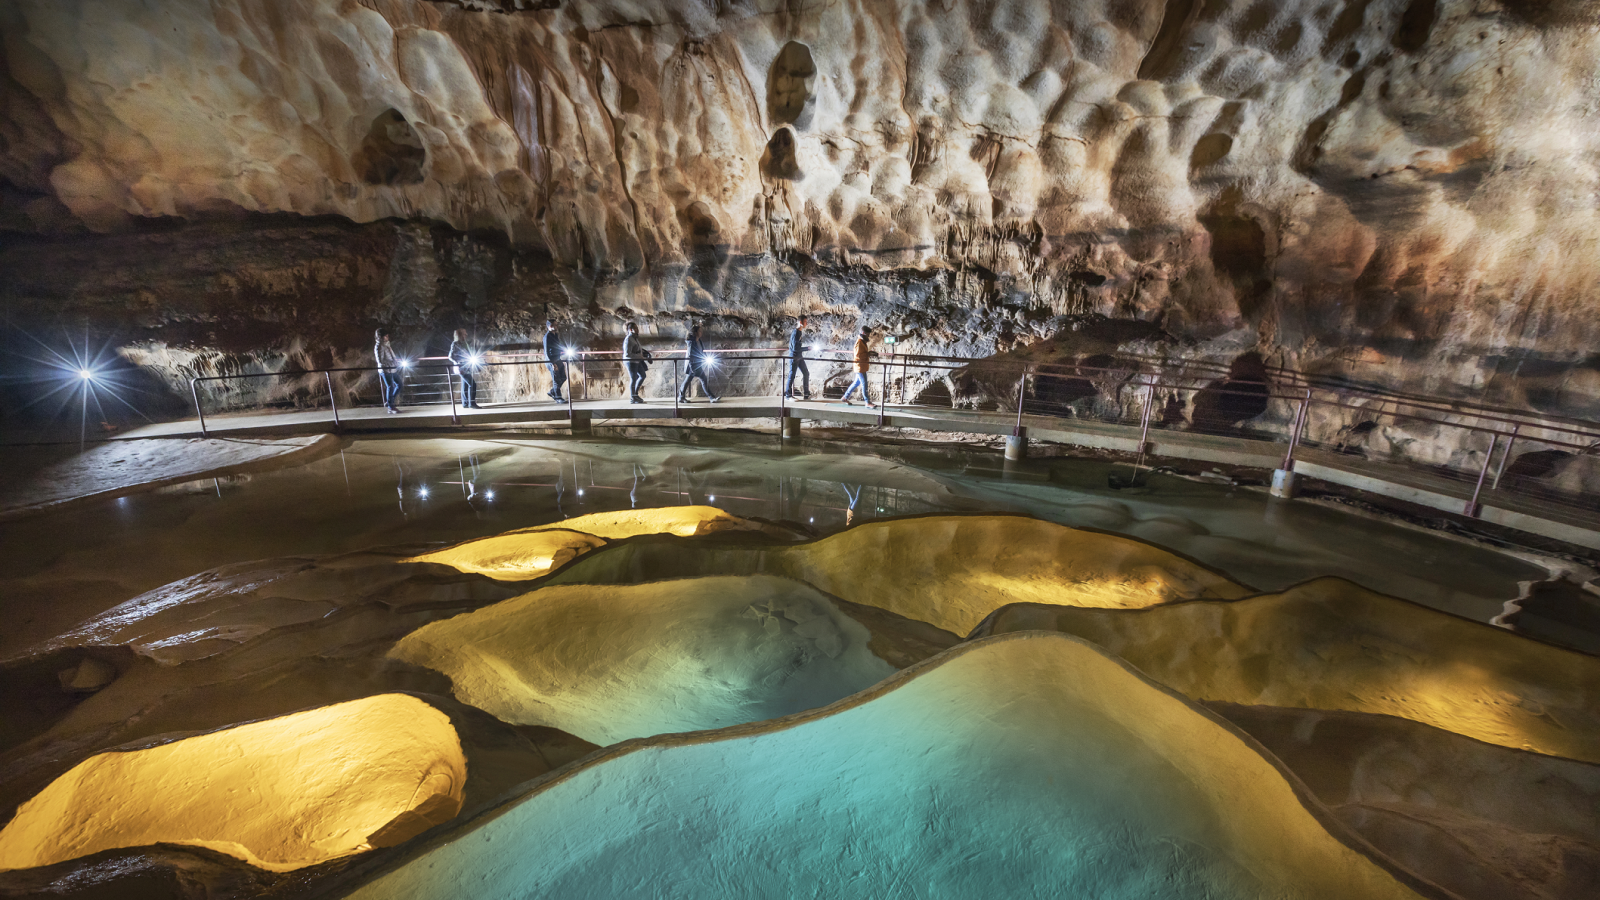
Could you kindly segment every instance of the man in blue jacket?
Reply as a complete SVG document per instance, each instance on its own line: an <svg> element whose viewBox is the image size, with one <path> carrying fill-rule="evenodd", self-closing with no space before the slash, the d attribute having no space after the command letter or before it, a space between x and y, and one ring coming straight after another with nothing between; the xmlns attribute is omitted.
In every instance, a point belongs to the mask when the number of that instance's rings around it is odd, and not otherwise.
<svg viewBox="0 0 1600 900"><path fill-rule="evenodd" d="M461 399L463 408L472 409L481 409L476 402L476 389L475 372L479 364L478 357L466 345L466 331L458 329L454 331L451 345L446 355L454 365L461 382Z"/></svg>
<svg viewBox="0 0 1600 900"><path fill-rule="evenodd" d="M565 402L561 392L567 380L567 368L563 356L563 348L554 320L547 320L545 334L543 340L543 351L549 367L552 383L552 388L546 395L558 403Z"/></svg>
<svg viewBox="0 0 1600 900"><path fill-rule="evenodd" d="M803 357L805 334L808 322L804 315L798 318L796 327L789 336L787 352L790 360L789 370L784 389L786 395L793 398L794 394L793 389L797 372L802 377L803 399L810 400L809 381L809 372Z"/></svg>

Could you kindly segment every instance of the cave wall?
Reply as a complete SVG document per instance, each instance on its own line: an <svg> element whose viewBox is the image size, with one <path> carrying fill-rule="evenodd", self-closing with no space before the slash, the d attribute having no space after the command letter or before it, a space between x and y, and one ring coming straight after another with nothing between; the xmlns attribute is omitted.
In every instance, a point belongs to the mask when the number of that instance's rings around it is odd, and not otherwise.
<svg viewBox="0 0 1600 900"><path fill-rule="evenodd" d="M1600 4L1592 0L1015 0L669 0L424 2L417 0L17 0L0 7L0 222L7 322L90 317L175 374L205 356L202 370L359 356L379 320L422 331L469 325L484 344L516 343L552 303L578 331L601 341L638 316L663 336L702 316L729 342L771 341L794 312L822 313L834 335L863 322L906 334L908 349L988 355L1066 332L1089 317L1146 322L1141 351L1227 360L1249 350L1304 372L1584 416L1600 412L1593 291L1600 252ZM452 253L494 260L462 267Z"/></svg>

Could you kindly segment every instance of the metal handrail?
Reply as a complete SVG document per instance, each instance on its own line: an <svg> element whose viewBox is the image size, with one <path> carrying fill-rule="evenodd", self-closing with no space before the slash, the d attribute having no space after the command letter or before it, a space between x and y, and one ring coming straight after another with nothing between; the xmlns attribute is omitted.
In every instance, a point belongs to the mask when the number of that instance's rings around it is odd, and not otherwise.
<svg viewBox="0 0 1600 900"><path fill-rule="evenodd" d="M1101 396L1130 398L1126 402L1140 402L1141 460L1158 392L1246 396L1290 407L1284 469L1292 469L1314 407L1346 410L1378 419L1419 422L1487 436L1490 445L1480 471L1464 477L1477 480L1467 514L1475 514L1482 489L1497 490L1517 441L1588 454L1600 446L1600 423L1431 398L1414 399L1392 394L1324 387L1298 378L1277 379L1271 371L1264 380L1239 379L1231 385L1225 367L1213 366L1213 378L1192 374L1195 365L1185 362L1166 368L1145 362L1108 366L900 353L874 354L880 370L877 421L887 422L887 406L919 407L908 395L911 368L930 382L959 373L970 374L999 392L1008 384L1016 393L1016 432L1023 430L1025 415L1048 419L1061 417L1041 395L1041 386L1061 378L1089 382ZM196 376L189 381L203 435L209 433L199 389L200 384L261 377L289 378L322 375L337 429L341 424L332 374L378 372L378 366L345 366L295 371ZM707 351L708 356L744 362L778 361L775 393L782 393L788 351L768 348L731 348ZM559 361L577 365L586 399L590 388L586 363L625 363L620 350L576 350ZM461 421L456 409L455 364L446 357L422 357L409 362L412 370L443 370L454 423ZM553 363L541 352L486 352L476 368ZM848 363L854 355L844 349L819 348L802 355L802 359L822 363ZM680 385L686 348L653 350L653 359L674 363L674 386ZM899 366L899 402L890 404L888 398L893 366ZM1498 451L1499 465L1491 483L1488 469ZM791 415L786 396L779 405L782 415ZM575 399L569 386L567 402L570 417ZM1412 461L1411 465L1438 470L1437 466ZM680 414L674 390L674 414Z"/></svg>

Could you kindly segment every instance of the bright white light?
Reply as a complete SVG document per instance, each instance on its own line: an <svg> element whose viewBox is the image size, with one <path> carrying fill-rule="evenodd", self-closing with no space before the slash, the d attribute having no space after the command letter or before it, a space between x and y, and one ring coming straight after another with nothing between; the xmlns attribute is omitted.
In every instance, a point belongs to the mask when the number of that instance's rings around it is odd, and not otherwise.
<svg viewBox="0 0 1600 900"><path fill-rule="evenodd" d="M408 359L403 359L399 361L400 367L405 368L411 368L412 362Z"/></svg>
<svg viewBox="0 0 1600 900"><path fill-rule="evenodd" d="M715 357L708 355L704 359L705 368L713 369L717 366L717 361Z"/></svg>
<svg viewBox="0 0 1600 900"><path fill-rule="evenodd" d="M714 503L716 499L717 498L713 495L712 495L708 497L708 502L710 502Z"/></svg>
<svg viewBox="0 0 1600 900"><path fill-rule="evenodd" d="M476 355L468 356L468 364L472 366L477 366L481 364L482 360L481 356Z"/></svg>
<svg viewBox="0 0 1600 900"><path fill-rule="evenodd" d="M815 345L810 345L805 348L807 352L814 352L819 348Z"/></svg>
<svg viewBox="0 0 1600 900"><path fill-rule="evenodd" d="M92 379L94 377L94 373L90 370L86 368L80 368L77 373L81 379L88 380Z"/></svg>
<svg viewBox="0 0 1600 900"><path fill-rule="evenodd" d="M418 488L418 496L425 498L429 495L429 489L425 486Z"/></svg>
<svg viewBox="0 0 1600 900"><path fill-rule="evenodd" d="M486 500L492 501L494 498L494 491L490 490L486 490L484 495Z"/></svg>
<svg viewBox="0 0 1600 900"><path fill-rule="evenodd" d="M578 488L580 489L577 489L577 495L579 496L583 496L584 492L582 488Z"/></svg>
<svg viewBox="0 0 1600 900"><path fill-rule="evenodd" d="M568 348L563 348L562 355L564 359L571 360L575 358L576 352L573 348L567 347Z"/></svg>
<svg viewBox="0 0 1600 900"><path fill-rule="evenodd" d="M812 516L809 520L809 522L814 523L815 519Z"/></svg>

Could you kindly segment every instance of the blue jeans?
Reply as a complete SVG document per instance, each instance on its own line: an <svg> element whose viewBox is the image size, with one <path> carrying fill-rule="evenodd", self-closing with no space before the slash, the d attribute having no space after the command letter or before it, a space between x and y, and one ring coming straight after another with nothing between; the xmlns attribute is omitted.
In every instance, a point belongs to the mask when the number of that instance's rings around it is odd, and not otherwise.
<svg viewBox="0 0 1600 900"><path fill-rule="evenodd" d="M790 362L788 374L784 390L785 395L792 395L795 378L797 373L802 377L803 393L806 399L810 399L809 380L809 372L803 357L793 357Z"/></svg>
<svg viewBox="0 0 1600 900"><path fill-rule="evenodd" d="M398 373L393 373L380 370L378 374L380 382L383 405L388 408L395 408L397 400L403 385L401 377Z"/></svg>
<svg viewBox="0 0 1600 900"><path fill-rule="evenodd" d="M557 360L548 362L552 383L551 393L559 397L567 380L567 368L565 362Z"/></svg>
<svg viewBox="0 0 1600 900"><path fill-rule="evenodd" d="M849 400L853 392L859 388L863 402L870 404L870 398L867 391L867 374L858 372L841 399L847 401Z"/></svg>
<svg viewBox="0 0 1600 900"><path fill-rule="evenodd" d="M457 374L461 383L461 400L462 406L470 408L476 406L476 381L474 375L464 368L458 367Z"/></svg>
<svg viewBox="0 0 1600 900"><path fill-rule="evenodd" d="M689 388L697 378L700 382L702 390L708 399L718 399L712 392L704 370L699 367L689 367L679 392L680 401L687 401Z"/></svg>

